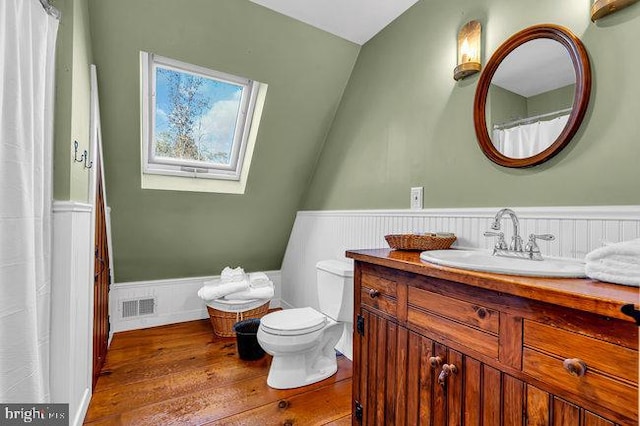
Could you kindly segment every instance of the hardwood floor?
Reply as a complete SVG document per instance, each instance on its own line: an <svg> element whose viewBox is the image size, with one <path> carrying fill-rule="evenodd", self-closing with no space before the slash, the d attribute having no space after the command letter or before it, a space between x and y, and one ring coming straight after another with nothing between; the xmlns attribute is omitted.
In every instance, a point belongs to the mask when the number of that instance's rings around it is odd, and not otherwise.
<svg viewBox="0 0 640 426"><path fill-rule="evenodd" d="M215 338L208 320L202 320L115 334L108 351L106 361L96 386L85 420L86 425L277 425L351 425L351 362L343 356L338 356L338 371L336 375L321 382L302 388L287 390L270 389L266 383L271 357L267 355L259 361L241 361L237 354L234 338Z"/></svg>

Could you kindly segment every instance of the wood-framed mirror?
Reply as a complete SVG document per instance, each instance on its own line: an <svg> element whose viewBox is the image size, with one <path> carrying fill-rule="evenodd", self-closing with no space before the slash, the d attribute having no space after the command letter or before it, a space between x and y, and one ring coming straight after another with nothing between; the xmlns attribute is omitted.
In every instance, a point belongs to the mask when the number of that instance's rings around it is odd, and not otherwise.
<svg viewBox="0 0 640 426"><path fill-rule="evenodd" d="M543 24L527 28L511 36L497 49L488 62L480 77L474 101L474 124L478 142L483 152L491 161L502 166L514 168L532 167L548 160L560 152L570 141L577 131L586 113L591 90L591 71L588 55L582 42L568 29L554 24Z"/></svg>

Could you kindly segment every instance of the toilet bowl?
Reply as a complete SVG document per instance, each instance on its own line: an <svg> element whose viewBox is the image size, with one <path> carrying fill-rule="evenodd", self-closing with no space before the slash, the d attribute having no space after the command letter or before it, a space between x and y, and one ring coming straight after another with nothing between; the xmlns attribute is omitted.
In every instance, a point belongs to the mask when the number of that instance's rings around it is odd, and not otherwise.
<svg viewBox="0 0 640 426"><path fill-rule="evenodd" d="M337 370L335 347L343 333L345 321L353 322L353 264L343 261L331 260L318 262L317 267L317 281L320 311L310 307L291 309L274 312L262 317L257 336L258 342L265 351L273 357L267 380L268 386L278 389L289 389L308 385L332 376Z"/></svg>

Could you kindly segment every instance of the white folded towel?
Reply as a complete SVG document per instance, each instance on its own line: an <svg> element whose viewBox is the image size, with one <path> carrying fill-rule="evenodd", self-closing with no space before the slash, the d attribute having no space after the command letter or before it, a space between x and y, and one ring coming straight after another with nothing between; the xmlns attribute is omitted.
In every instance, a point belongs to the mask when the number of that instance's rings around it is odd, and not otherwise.
<svg viewBox="0 0 640 426"><path fill-rule="evenodd" d="M247 278L244 270L240 267L233 268L225 267L222 271L220 276L220 280L222 283L231 282L243 281Z"/></svg>
<svg viewBox="0 0 640 426"><path fill-rule="evenodd" d="M198 296L205 301L217 299L221 298L229 294L240 292L249 289L249 280L244 280L242 281L238 281L223 283L216 283L203 286L198 292Z"/></svg>
<svg viewBox="0 0 640 426"><path fill-rule="evenodd" d="M255 288L251 288L238 292L237 292L223 296L225 300L240 300L263 299L269 299L273 298L274 294L274 286L267 286L265 287Z"/></svg>
<svg viewBox="0 0 640 426"><path fill-rule="evenodd" d="M272 282L264 272L255 272L249 274L250 288L259 288L264 287L273 286Z"/></svg>
<svg viewBox="0 0 640 426"><path fill-rule="evenodd" d="M214 279L212 280L203 282L203 287L208 286L210 287L214 286L218 286L222 284L222 281L219 279Z"/></svg>
<svg viewBox="0 0 640 426"><path fill-rule="evenodd" d="M640 239L636 239L619 243L610 244L592 251L585 258L586 265L585 270L586 275L593 279L620 284L640 287Z"/></svg>

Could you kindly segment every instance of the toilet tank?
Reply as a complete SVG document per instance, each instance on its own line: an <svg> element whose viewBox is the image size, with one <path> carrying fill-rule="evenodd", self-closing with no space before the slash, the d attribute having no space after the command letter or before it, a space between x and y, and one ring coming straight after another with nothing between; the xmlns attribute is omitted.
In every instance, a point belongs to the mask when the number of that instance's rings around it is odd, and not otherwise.
<svg viewBox="0 0 640 426"><path fill-rule="evenodd" d="M320 311L334 320L342 322L353 322L353 263L349 261L333 260L323 260L316 263L317 275L317 289Z"/></svg>

